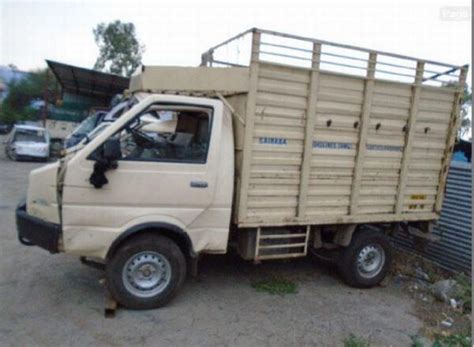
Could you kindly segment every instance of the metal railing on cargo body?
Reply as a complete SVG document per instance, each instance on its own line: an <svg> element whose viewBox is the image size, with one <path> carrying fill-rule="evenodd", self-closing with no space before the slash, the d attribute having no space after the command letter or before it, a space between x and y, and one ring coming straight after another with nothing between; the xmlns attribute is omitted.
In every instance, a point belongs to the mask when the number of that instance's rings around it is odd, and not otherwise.
<svg viewBox="0 0 474 347"><path fill-rule="evenodd" d="M425 59L421 59L407 56L321 40L262 29L252 28L237 35L211 48L202 54L201 66L249 66L252 60L308 68L312 68L314 47L317 44L320 48L318 65L320 70L364 77L369 75L369 56L375 54L376 58L374 70L375 78L406 83L415 83L415 77L421 73L423 85L431 85L440 87L457 85L460 81L462 75L461 71L469 67L465 65L453 65Z"/></svg>
<svg viewBox="0 0 474 347"><path fill-rule="evenodd" d="M394 239L395 245L407 250L414 252L439 264L443 267L455 271L463 271L472 274L471 263L472 237L472 168L471 163L467 163L452 161L447 180L446 193L441 212L441 217L438 221L437 225L433 229L433 234L441 238L438 242L429 243L423 251L418 251L411 237L408 238L404 235L395 235Z"/></svg>

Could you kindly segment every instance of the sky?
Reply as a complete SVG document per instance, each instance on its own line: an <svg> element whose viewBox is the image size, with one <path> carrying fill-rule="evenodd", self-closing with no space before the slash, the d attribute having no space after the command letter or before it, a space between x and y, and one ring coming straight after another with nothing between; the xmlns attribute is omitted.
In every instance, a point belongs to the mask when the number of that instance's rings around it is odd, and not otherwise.
<svg viewBox="0 0 474 347"><path fill-rule="evenodd" d="M179 0L133 1L84 0L80 1L18 1L0 0L0 66L12 63L22 70L28 70L45 67L45 58L88 68L93 66L99 52L93 38L92 30L99 22L109 22L117 19L135 23L139 40L147 47L142 59L145 65L179 65L194 66L199 64L202 52L225 39L251 27L257 27L390 52L455 64L471 63L471 29L469 0L391 1L315 1L283 1L209 0L183 1Z"/></svg>
<svg viewBox="0 0 474 347"><path fill-rule="evenodd" d="M283 32L377 50L457 65L471 64L471 0L312 0L308 1L294 0L232 0L174 0L170 1L162 0L62 0L58 1L32 0L0 0L0 65L14 64L21 70L27 71L46 67L45 58L87 68L92 68L99 53L91 30L99 23L118 20L135 23L138 38L145 47L142 64L149 65L197 66L200 62L201 54L209 48L247 29L254 27ZM466 80L471 84L472 74L470 70Z"/></svg>

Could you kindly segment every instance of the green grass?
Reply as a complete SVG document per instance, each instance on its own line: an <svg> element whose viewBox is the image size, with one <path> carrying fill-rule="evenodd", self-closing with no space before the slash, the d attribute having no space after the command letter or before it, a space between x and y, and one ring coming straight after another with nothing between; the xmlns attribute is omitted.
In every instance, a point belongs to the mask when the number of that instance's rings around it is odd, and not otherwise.
<svg viewBox="0 0 474 347"><path fill-rule="evenodd" d="M453 335L442 337L438 337L433 344L432 347L468 347L472 346L472 339L470 335L466 334L451 334Z"/></svg>
<svg viewBox="0 0 474 347"><path fill-rule="evenodd" d="M369 347L370 345L370 343L364 339L356 336L354 334L350 334L350 336L344 340L344 347Z"/></svg>
<svg viewBox="0 0 474 347"><path fill-rule="evenodd" d="M431 347L469 347L472 345L472 341L471 337L467 334L453 334L449 336L438 336L435 340L431 345ZM411 347L424 347L425 345L420 341L418 336L414 335L415 336L411 336L412 342Z"/></svg>
<svg viewBox="0 0 474 347"><path fill-rule="evenodd" d="M466 276L462 274L458 274L455 279L459 285L459 289L457 295L456 293L456 298L457 300L461 300L464 302L463 309L463 313L471 313L472 311L472 292L471 283L470 279Z"/></svg>
<svg viewBox="0 0 474 347"><path fill-rule="evenodd" d="M416 335L414 335L410 337L412 341L411 346L412 347L424 347L424 345L422 341L420 341L418 336Z"/></svg>
<svg viewBox="0 0 474 347"><path fill-rule="evenodd" d="M297 287L295 283L291 281L281 278L275 277L268 280L264 280L252 283L252 287L259 292L266 292L270 294L277 295L293 294L297 293Z"/></svg>

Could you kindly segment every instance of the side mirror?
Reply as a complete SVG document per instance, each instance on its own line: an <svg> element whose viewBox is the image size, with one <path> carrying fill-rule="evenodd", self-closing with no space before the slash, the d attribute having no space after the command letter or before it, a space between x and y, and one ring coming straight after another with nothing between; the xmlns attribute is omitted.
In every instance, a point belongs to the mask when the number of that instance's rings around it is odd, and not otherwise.
<svg viewBox="0 0 474 347"><path fill-rule="evenodd" d="M121 158L122 155L121 150L120 139L118 138L109 138L104 144L103 153L104 159L106 159L110 161L115 161Z"/></svg>
<svg viewBox="0 0 474 347"><path fill-rule="evenodd" d="M104 185L108 183L108 178L105 176L105 172L111 169L116 169L118 165L117 160L121 158L121 147L119 138L110 138L104 143L103 148L103 152L102 157L96 158L94 166L93 171L89 179L89 181L96 189L100 189Z"/></svg>

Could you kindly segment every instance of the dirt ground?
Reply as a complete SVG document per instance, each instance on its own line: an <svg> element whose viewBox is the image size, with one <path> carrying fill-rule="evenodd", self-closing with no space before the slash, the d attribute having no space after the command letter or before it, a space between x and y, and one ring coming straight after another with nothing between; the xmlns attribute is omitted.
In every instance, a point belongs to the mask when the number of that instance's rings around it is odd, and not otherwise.
<svg viewBox="0 0 474 347"><path fill-rule="evenodd" d="M268 346L310 345L315 346L340 346L350 334L370 340L372 346L410 346L410 337L422 330L423 324L415 314L415 301L405 292L392 284L367 290L348 288L333 271L316 265L311 259L267 262L257 265L245 262L231 255L205 257L199 266L200 274L198 279L188 279L178 296L165 308L149 311L118 310L115 319L104 319L104 289L100 283L102 272L82 265L77 258L65 255L51 255L40 248L23 246L17 241L14 214L16 204L26 193L28 173L42 163L13 162L5 158L2 147L0 151L0 346L83 346L88 345L119 346L138 345L161 346ZM276 275L295 281L298 293L281 296L258 292L250 285L254 282Z"/></svg>

